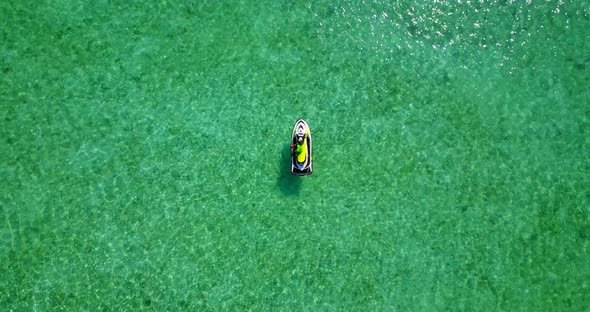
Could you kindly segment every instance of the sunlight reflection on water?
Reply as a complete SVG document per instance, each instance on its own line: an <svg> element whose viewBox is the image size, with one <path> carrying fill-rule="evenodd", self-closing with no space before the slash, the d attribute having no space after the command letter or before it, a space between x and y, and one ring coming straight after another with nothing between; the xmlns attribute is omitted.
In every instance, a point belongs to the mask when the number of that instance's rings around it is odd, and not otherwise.
<svg viewBox="0 0 590 312"><path fill-rule="evenodd" d="M531 0L523 1L472 1L468 0L423 2L403 1L398 2L378 1L355 1L347 0L336 6L323 6L309 3L308 7L319 20L317 35L327 41L333 40L342 44L345 48L378 55L386 62L404 53L430 60L444 58L449 49L454 54L476 60L479 54L492 54L495 66L502 67L509 65L515 56L515 50L525 50L531 38L547 35L548 22L554 28L568 30L571 17L587 14L583 10L567 7L563 1L536 2ZM561 16L548 19L557 15Z"/></svg>

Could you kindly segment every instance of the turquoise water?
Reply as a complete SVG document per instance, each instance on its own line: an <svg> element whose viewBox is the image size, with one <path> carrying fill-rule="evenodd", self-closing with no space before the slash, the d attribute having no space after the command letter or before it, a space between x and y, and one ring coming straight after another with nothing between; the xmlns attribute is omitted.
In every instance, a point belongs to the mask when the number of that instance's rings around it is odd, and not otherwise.
<svg viewBox="0 0 590 312"><path fill-rule="evenodd" d="M305 1L293 2L261 1L181 2L103 1L84 3L65 1L0 3L0 309L5 310L401 310L585 311L590 304L590 187L590 74L590 6L587 1ZM290 176L288 146L294 121L305 117L314 135L314 174L303 178Z"/></svg>

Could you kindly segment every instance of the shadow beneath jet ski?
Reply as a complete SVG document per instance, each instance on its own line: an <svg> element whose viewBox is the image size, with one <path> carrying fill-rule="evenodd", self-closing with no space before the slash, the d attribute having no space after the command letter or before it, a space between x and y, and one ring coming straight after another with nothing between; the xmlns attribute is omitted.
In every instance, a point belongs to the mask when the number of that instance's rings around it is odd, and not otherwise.
<svg viewBox="0 0 590 312"><path fill-rule="evenodd" d="M287 145L281 150L281 154L279 166L279 170L280 170L277 182L278 185L283 194L289 196L295 196L299 195L300 189L301 181L300 177L291 174L291 162L290 147L291 146Z"/></svg>

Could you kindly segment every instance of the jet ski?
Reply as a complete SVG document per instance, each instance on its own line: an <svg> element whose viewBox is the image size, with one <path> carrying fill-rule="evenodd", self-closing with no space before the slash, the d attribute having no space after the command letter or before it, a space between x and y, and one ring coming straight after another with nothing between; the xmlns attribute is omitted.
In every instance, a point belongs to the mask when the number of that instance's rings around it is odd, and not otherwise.
<svg viewBox="0 0 590 312"><path fill-rule="evenodd" d="M308 175L312 173L312 138L310 129L306 121L302 119L298 119L295 124L292 132L291 149L291 156L292 160L291 173L294 175ZM298 144L301 145L301 153L296 153Z"/></svg>

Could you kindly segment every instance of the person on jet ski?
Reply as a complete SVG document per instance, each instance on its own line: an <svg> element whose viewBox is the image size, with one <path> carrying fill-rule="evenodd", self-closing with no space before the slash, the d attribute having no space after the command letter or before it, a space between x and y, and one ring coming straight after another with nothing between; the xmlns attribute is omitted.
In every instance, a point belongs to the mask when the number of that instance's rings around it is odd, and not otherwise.
<svg viewBox="0 0 590 312"><path fill-rule="evenodd" d="M303 147L304 137L298 137L296 146L292 144L291 147L294 154L296 156L303 152Z"/></svg>

